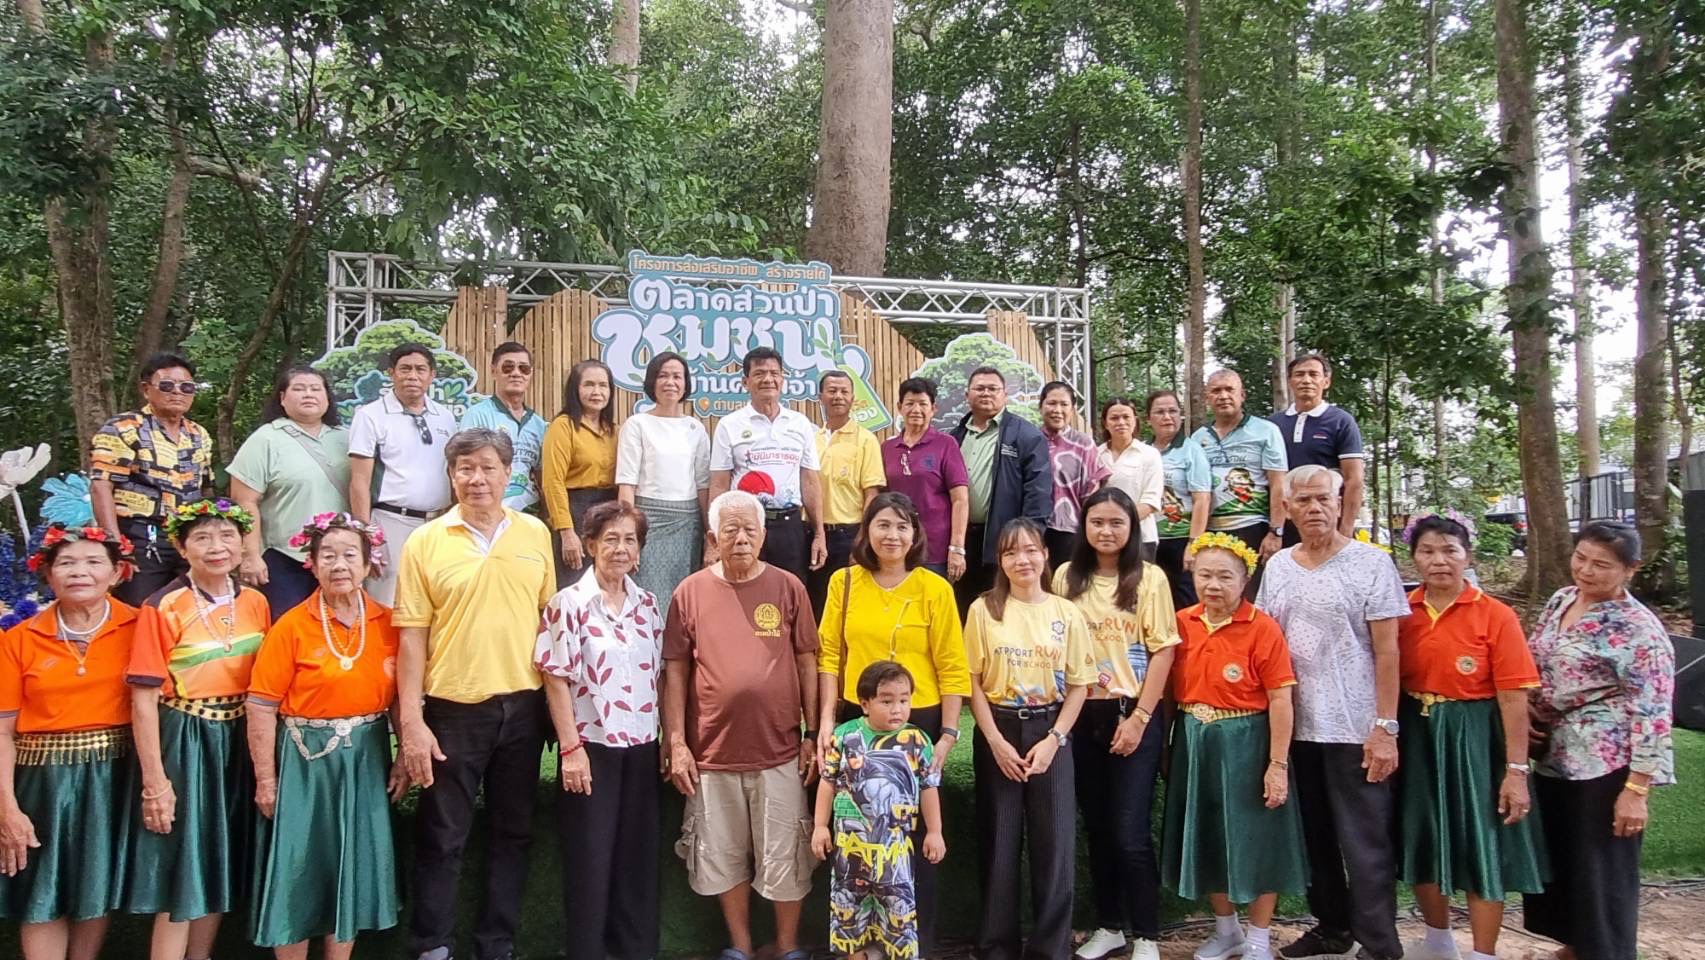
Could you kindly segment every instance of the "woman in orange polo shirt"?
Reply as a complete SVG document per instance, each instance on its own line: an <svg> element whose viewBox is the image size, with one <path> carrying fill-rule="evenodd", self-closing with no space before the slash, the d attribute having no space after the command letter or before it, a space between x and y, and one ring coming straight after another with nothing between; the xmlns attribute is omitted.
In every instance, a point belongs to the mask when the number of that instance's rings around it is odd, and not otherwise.
<svg viewBox="0 0 1705 960"><path fill-rule="evenodd" d="M1290 796L1288 758L1293 722L1291 687L1296 685L1288 648L1277 622L1242 597L1259 559L1245 543L1222 533L1208 533L1190 543L1194 583L1200 603L1176 614L1182 642L1171 672L1172 696L1178 707L1166 795L1162 881L1184 898L1207 897L1215 917L1215 934L1195 951L1196 960L1220 960L1241 954L1247 960L1273 960L1269 928L1280 893L1303 893L1307 882L1300 813ZM1249 903L1247 932L1239 926L1235 905Z"/></svg>
<svg viewBox="0 0 1705 960"><path fill-rule="evenodd" d="M140 609L127 679L131 685L133 727L142 781L135 814L144 829L134 830L125 910L156 915L151 951L153 960L209 957L221 917L246 895L252 824L252 782L243 718L252 662L271 620L264 595L237 582L235 574L242 556L242 538L254 522L246 511L227 500L204 500L181 506L166 519L165 530L187 562L190 571L148 598Z"/></svg>
<svg viewBox="0 0 1705 960"><path fill-rule="evenodd" d="M1412 614L1401 622L1399 636L1402 689L1399 781L1402 879L1412 884L1427 927L1424 940L1406 945L1406 956L1415 960L1457 960L1459 953L1450 932L1450 891L1466 890L1474 960L1494 957L1507 895L1513 892L1540 892L1546 872L1529 790L1527 690L1539 686L1539 674L1514 611L1465 582L1465 572L1470 561L1471 532L1464 521L1434 514L1416 520L1405 534L1424 584L1410 595Z"/></svg>
<svg viewBox="0 0 1705 960"><path fill-rule="evenodd" d="M305 551L319 589L272 625L255 660L248 696L248 740L255 773L258 821L251 940L285 960L307 957L310 939L323 938L326 960L349 958L358 932L394 927L400 911L389 801L406 785L390 776L390 727L385 718L395 699L399 633L390 623L390 611L362 590L374 547L384 539L377 526L364 524L345 513L318 514L291 539L291 546Z"/></svg>
<svg viewBox="0 0 1705 960"><path fill-rule="evenodd" d="M125 680L136 617L134 609L109 597L109 591L130 574L130 543L97 527L69 528L55 523L28 563L58 598L45 609L0 635L0 918L18 923L25 960L61 960L98 955L111 911L119 907L131 822L127 809L137 781L130 726L130 697Z"/></svg>

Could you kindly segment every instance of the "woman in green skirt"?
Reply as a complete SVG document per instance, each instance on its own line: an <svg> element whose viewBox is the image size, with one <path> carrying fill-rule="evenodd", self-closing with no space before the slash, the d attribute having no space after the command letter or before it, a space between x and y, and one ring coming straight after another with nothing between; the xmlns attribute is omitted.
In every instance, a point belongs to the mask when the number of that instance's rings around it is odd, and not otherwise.
<svg viewBox="0 0 1705 960"><path fill-rule="evenodd" d="M1191 542L1194 585L1201 602L1176 614L1182 640L1171 674L1172 696L1178 708L1166 794L1162 881L1184 899L1207 898L1215 916L1215 933L1194 952L1195 960L1219 960L1240 955L1247 960L1273 960L1269 929L1280 893L1302 893L1307 883L1299 810L1289 799L1288 757L1293 721L1291 688L1295 683L1289 652L1278 623L1242 598L1258 558L1246 544L1223 533L1209 533ZM1238 925L1236 904L1249 904L1247 932Z"/></svg>
<svg viewBox="0 0 1705 960"><path fill-rule="evenodd" d="M374 547L384 539L378 529L341 512L317 515L291 539L291 546L305 551L319 588L307 600L283 615L269 631L255 661L248 698L248 738L255 774L258 820L251 939L283 960L306 959L311 938L323 938L326 960L348 959L358 932L393 927L400 912L389 802L407 785L390 776L390 726L386 716L396 697L395 665L399 639L388 610L362 590Z"/></svg>
<svg viewBox="0 0 1705 960"><path fill-rule="evenodd" d="M99 954L111 911L119 907L131 822L127 807L137 780L130 728L130 698L125 678L136 621L135 610L109 597L109 590L129 574L130 543L97 527L71 528L55 524L28 563L58 599L0 636L0 918L17 923L24 960L92 960Z"/></svg>
<svg viewBox="0 0 1705 960"><path fill-rule="evenodd" d="M1466 890L1474 960L1493 960L1507 897L1512 892L1539 893L1546 869L1529 787L1527 690L1539 686L1539 675L1514 611L1467 583L1464 575L1470 561L1471 531L1467 518L1431 514L1412 522L1405 536L1424 584L1410 595L1412 614L1401 622L1399 636L1402 689L1399 780L1402 878L1411 884L1426 923L1425 938L1404 947L1409 960L1458 960L1459 954L1450 930L1450 891Z"/></svg>
<svg viewBox="0 0 1705 960"><path fill-rule="evenodd" d="M243 719L252 663L271 619L263 594L239 585L234 577L242 556L242 538L252 525L250 514L226 500L204 500L178 507L166 520L165 530L189 565L189 572L148 598L140 610L127 678L132 688L132 720L142 781L134 817L144 830L134 831L124 909L156 915L151 948L152 960L202 960L209 957L221 917L245 896L252 827L252 781Z"/></svg>

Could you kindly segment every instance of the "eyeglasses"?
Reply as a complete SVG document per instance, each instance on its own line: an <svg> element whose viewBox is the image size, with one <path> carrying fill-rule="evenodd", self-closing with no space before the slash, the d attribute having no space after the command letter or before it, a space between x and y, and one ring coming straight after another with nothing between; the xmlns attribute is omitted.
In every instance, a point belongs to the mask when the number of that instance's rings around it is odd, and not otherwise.
<svg viewBox="0 0 1705 960"><path fill-rule="evenodd" d="M154 388L164 393L171 393L176 392L186 395L192 395L209 385L190 381L177 381L169 379L161 379L153 384Z"/></svg>
<svg viewBox="0 0 1705 960"><path fill-rule="evenodd" d="M429 446L433 444L433 438L432 433L423 414L408 413L419 431L419 436L422 443Z"/></svg>
<svg viewBox="0 0 1705 960"><path fill-rule="evenodd" d="M531 363L520 362L518 363L504 363L499 368L500 373L505 374L509 374L518 372L524 375L530 375L533 369Z"/></svg>

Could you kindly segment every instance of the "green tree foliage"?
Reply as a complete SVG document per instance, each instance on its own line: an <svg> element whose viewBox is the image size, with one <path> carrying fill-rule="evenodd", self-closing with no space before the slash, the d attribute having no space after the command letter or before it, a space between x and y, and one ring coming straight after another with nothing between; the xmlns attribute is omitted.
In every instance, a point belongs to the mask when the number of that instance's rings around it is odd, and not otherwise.
<svg viewBox="0 0 1705 960"><path fill-rule="evenodd" d="M938 388L936 417L933 422L937 429L950 430L969 413L967 390L972 371L984 365L1001 370L1007 383L1008 409L1033 422L1040 422L1038 402L1043 379L1035 368L1018 357L1012 347L986 333L974 333L959 336L947 344L941 356L925 362L913 375L935 380Z"/></svg>

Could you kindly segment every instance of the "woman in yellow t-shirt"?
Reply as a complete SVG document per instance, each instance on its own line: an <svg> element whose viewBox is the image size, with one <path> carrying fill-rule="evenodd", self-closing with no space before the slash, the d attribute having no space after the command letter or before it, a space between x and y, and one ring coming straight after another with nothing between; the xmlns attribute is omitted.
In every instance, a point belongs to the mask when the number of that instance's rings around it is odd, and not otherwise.
<svg viewBox="0 0 1705 960"><path fill-rule="evenodd" d="M1082 960L1097 960L1126 947L1126 933L1134 935L1131 960L1159 960L1159 872L1152 841L1150 814L1164 741L1163 723L1154 717L1164 696L1179 640L1169 581L1157 564L1144 562L1139 517L1134 502L1119 488L1105 487L1086 498L1070 560L1055 571L1052 590L1074 602L1086 618L1095 677L1073 730L1072 747L1077 799L1086 827L1098 927L1074 955Z"/></svg>
<svg viewBox="0 0 1705 960"><path fill-rule="evenodd" d="M614 421L614 404L610 369L599 360L582 360L572 367L564 389L564 410L549 423L541 442L540 465L540 489L549 526L557 533L556 558L557 586L560 590L574 583L590 568L589 558L577 532L578 523L593 506L616 498L617 433Z"/></svg>
<svg viewBox="0 0 1705 960"><path fill-rule="evenodd" d="M820 716L818 735L821 751L833 746L836 726L861 715L856 689L858 678L871 663L885 660L899 662L913 677L910 723L920 728L934 741L933 767L939 773L957 742L963 702L971 693L970 675L952 585L923 566L928 547L918 511L909 496L886 491L875 496L865 508L851 553L852 564L835 573L829 583L819 636ZM935 867L919 854L914 858L919 954L927 957L934 951ZM922 821L913 848L922 851Z"/></svg>
<svg viewBox="0 0 1705 960"><path fill-rule="evenodd" d="M966 617L965 636L972 687L972 709L978 726L973 750L983 903L976 944L981 957L1066 956L1071 952L1075 843L1073 756L1065 747L1095 674L1086 622L1074 603L1048 592L1043 529L1033 521L1020 517L1003 526L995 550L998 563L993 587L972 603ZM1028 841L1033 922L1029 950L1020 950L1019 853Z"/></svg>

